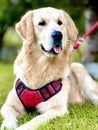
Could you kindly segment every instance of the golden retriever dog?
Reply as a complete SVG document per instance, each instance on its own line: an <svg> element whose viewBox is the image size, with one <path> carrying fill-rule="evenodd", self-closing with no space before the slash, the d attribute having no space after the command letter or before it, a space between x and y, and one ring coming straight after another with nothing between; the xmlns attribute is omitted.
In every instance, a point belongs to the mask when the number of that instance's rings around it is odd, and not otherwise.
<svg viewBox="0 0 98 130"><path fill-rule="evenodd" d="M69 111L67 108L69 103L75 103L77 102L82 103L86 100L91 100L93 103L98 104L98 86L94 80L90 77L85 68L81 64L77 63L71 63L71 51L70 46L71 48L70 42L71 40L76 41L78 32L76 27L70 16L64 11L49 7L45 8L38 9L31 11L27 12L22 18L16 25L16 30L23 41L23 45L20 52L17 57L14 64L14 71L16 75L16 79L14 85L14 87L9 94L7 99L5 103L1 109L1 113L4 118L1 128L3 130L5 127L9 129L22 130L34 130L38 128L39 124L47 121L54 118L62 116ZM18 119L25 114L26 111L33 111L33 108L36 108L40 114L28 122L18 127Z"/></svg>

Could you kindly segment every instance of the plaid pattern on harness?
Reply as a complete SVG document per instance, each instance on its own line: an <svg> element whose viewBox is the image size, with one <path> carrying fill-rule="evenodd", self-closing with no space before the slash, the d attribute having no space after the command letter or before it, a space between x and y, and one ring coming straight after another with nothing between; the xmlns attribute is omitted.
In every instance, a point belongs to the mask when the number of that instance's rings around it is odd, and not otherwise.
<svg viewBox="0 0 98 130"><path fill-rule="evenodd" d="M54 81L38 89L35 90L28 88L19 78L16 82L15 86L16 92L20 100L24 106L27 111L30 111L40 103L45 101L47 100L56 94L60 91L62 87L62 83L61 82L62 80L60 79L56 81Z"/></svg>

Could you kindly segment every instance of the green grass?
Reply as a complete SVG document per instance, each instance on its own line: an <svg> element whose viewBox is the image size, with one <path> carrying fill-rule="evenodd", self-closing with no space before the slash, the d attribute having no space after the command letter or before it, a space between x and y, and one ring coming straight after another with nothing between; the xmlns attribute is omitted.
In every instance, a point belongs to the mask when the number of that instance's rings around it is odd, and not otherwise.
<svg viewBox="0 0 98 130"><path fill-rule="evenodd" d="M13 68L11 64L6 64L8 65L4 64L0 64L0 108L1 106L4 102L4 100L5 100L8 93L11 89L13 86L14 77L13 72Z"/></svg>
<svg viewBox="0 0 98 130"><path fill-rule="evenodd" d="M89 101L82 105L79 104L69 105L69 114L66 114L62 117L57 118L49 121L47 123L43 124L40 125L38 130L98 130L98 106L96 105L94 105ZM0 64L0 74L1 72L0 79L0 109L5 100L9 91L10 91L13 86L14 78L15 76L13 74L13 66L10 64ZM30 113L28 113L22 117L19 121L19 125L25 123L37 115L39 114L36 112L34 112L33 115ZM0 115L0 127L3 119Z"/></svg>

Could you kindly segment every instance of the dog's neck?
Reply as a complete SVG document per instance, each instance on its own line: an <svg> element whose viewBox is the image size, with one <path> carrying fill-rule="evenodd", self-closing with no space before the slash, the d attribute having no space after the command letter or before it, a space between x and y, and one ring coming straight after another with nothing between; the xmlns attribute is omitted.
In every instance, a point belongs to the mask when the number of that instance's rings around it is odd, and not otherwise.
<svg viewBox="0 0 98 130"><path fill-rule="evenodd" d="M58 56L48 57L41 52L37 54L36 52L35 54L35 50L31 52L30 52L26 50L25 51L23 47L22 50L18 56L15 62L15 68L14 66L15 73L18 79L19 77L26 85L31 87L32 89L36 89L41 87L39 86L43 86L48 83L52 81L56 80L60 78L64 78L62 77L66 76L66 71L69 71L70 58L70 54L68 54L69 50L68 53L66 50L66 56L64 53L63 55L64 51L62 54L56 55Z"/></svg>

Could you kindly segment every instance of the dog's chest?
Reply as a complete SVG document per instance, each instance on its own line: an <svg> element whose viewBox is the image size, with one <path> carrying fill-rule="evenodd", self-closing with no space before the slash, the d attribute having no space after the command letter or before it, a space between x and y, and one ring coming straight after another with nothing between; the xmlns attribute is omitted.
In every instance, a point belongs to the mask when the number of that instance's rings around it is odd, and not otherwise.
<svg viewBox="0 0 98 130"><path fill-rule="evenodd" d="M28 86L33 89L36 89L41 87L42 86L46 85L46 84L55 80L59 80L58 79L63 77L64 73L64 69L60 68L58 68L51 66L53 67L49 66L47 68L43 67L39 68L36 67L36 69L32 68L29 72L26 72L25 75L23 71L22 76L22 81Z"/></svg>

